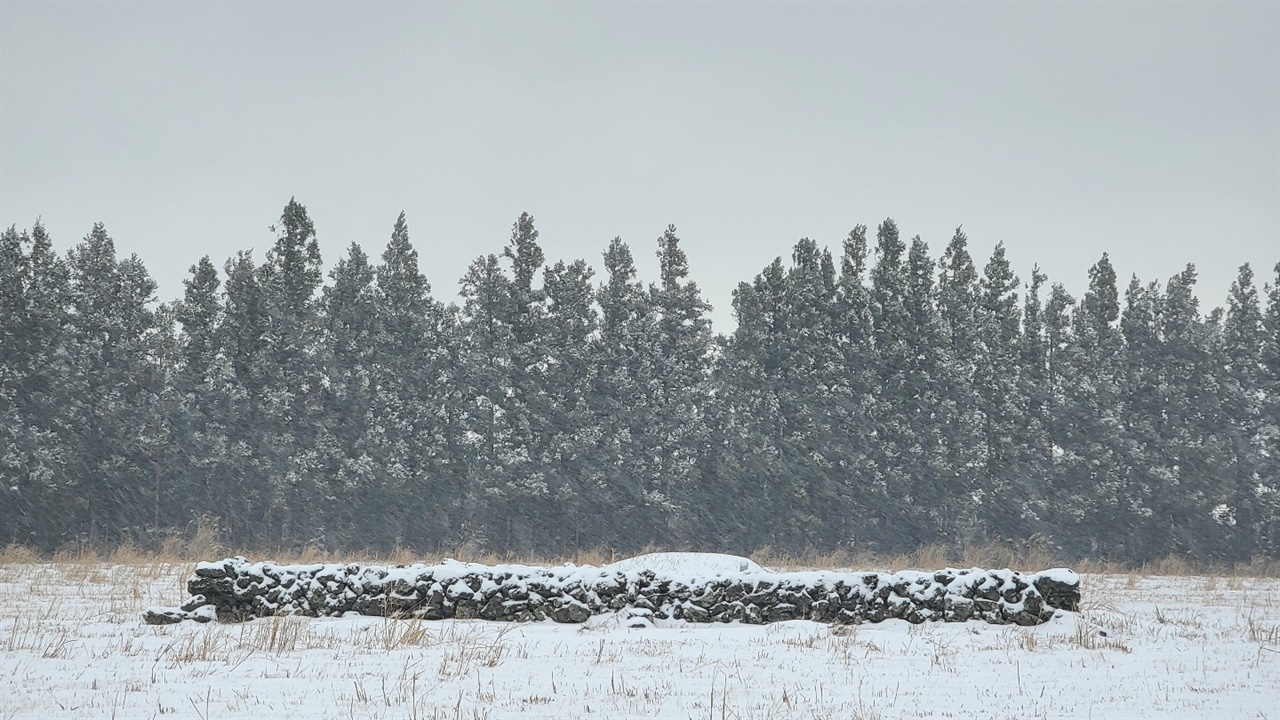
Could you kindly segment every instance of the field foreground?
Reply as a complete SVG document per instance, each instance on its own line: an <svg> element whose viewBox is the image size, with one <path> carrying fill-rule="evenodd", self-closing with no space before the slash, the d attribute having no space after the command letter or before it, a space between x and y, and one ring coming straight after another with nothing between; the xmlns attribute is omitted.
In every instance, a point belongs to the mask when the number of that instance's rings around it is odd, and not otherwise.
<svg viewBox="0 0 1280 720"><path fill-rule="evenodd" d="M262 619L239 625L146 626L140 618L144 607L183 603L191 564L15 563L0 567L0 720L53 717L344 718L659 717L684 718L959 718L979 716L993 718L1280 718L1280 579L1084 575L1084 608L1033 628L968 623L912 625L896 620L841 629L801 620L762 626L659 622L657 627L629 628L616 616L600 616L582 625L512 624L465 620L400 621L361 617Z"/></svg>

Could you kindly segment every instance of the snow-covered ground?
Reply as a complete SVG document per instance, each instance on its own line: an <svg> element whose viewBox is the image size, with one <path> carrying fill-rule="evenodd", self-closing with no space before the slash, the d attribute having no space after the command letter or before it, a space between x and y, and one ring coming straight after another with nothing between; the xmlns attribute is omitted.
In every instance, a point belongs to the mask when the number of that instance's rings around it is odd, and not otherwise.
<svg viewBox="0 0 1280 720"><path fill-rule="evenodd" d="M1084 610L1031 629L970 623L911 625L900 620L840 629L803 621L760 626L659 622L657 627L631 628L614 616L597 616L584 625L504 624L481 621L390 621L377 618L273 618L237 625L144 626L140 618L144 607L183 603L191 565L64 564L0 565L0 719L62 717L307 718L669 717L674 718L1036 718L1280 718L1280 579L1084 576Z"/></svg>

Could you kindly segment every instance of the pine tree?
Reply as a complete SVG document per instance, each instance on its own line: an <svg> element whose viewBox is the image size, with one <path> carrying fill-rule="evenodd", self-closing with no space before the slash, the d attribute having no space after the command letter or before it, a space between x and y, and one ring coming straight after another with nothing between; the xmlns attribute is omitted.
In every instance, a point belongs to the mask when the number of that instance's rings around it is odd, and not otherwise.
<svg viewBox="0 0 1280 720"><path fill-rule="evenodd" d="M24 449L31 424L21 406L20 388L24 380L33 370L26 348L23 328L27 319L26 296L27 258L23 247L31 241L25 231L21 237L13 225L0 235L0 447L5 449L0 456L0 534L0 542L17 542L23 526L28 524L32 509L28 498L35 490L27 480L29 460Z"/></svg>
<svg viewBox="0 0 1280 720"><path fill-rule="evenodd" d="M689 267L674 225L670 225L658 240L660 283L649 287L653 305L657 312L657 360L655 367L656 390L654 423L648 436L655 442L649 447L657 462L659 483L648 500L665 511L667 528L653 528L657 542L667 543L695 532L688 511L690 497L697 494L701 481L697 474L699 457L707 442L703 417L708 389L708 373L712 342L708 313L712 306L702 298L696 283L688 279Z"/></svg>
<svg viewBox="0 0 1280 720"><path fill-rule="evenodd" d="M1221 559L1228 532L1228 518L1213 518L1212 509L1221 503L1224 496L1220 474L1226 463L1227 438L1222 431L1221 394L1214 368L1216 321L1203 322L1195 289L1197 274L1194 265L1188 265L1185 270L1169 280L1166 287L1164 305L1160 315L1164 354L1159 364L1163 371L1164 402L1161 410L1166 448L1161 454L1170 465L1170 477L1166 487L1172 511L1168 520L1173 551L1202 559Z"/></svg>
<svg viewBox="0 0 1280 720"><path fill-rule="evenodd" d="M276 241L258 270L270 318L266 340L268 378L263 461L267 463L274 517L271 529L278 532L278 543L287 546L320 541L323 536L324 483L322 453L316 448L324 430L321 385L324 334L318 320L317 292L322 280L322 263L315 229L304 206L291 198L272 230L276 233Z"/></svg>
<svg viewBox="0 0 1280 720"><path fill-rule="evenodd" d="M186 499L193 513L210 513L222 495L220 484L225 476L227 436L222 430L227 419L219 397L226 392L227 375L222 355L220 331L223 309L219 295L221 283L217 269L206 255L197 264L190 267L191 276L184 280L184 296L174 309L174 316L180 327L178 341L180 362L170 387L178 399L174 414L175 435L181 446L183 461L174 468L179 488L178 494ZM198 521L198 516L184 519Z"/></svg>
<svg viewBox="0 0 1280 720"><path fill-rule="evenodd" d="M1089 552L1094 555L1134 557L1126 543L1126 530L1131 526L1127 503L1128 492L1121 446L1122 441L1119 378L1123 340L1115 324L1119 317L1119 303L1115 272L1106 253L1089 271L1089 288L1073 318L1075 346L1072 361L1079 375L1077 383L1069 389L1066 411L1075 428L1066 448L1070 454L1067 482L1077 489L1083 502L1081 526L1075 530L1091 541Z"/></svg>
<svg viewBox="0 0 1280 720"><path fill-rule="evenodd" d="M1045 385L1047 389L1043 414L1049 445L1050 466L1045 475L1046 502L1048 525L1052 529L1054 543L1072 555L1080 553L1084 539L1072 532L1082 522L1086 508L1082 488L1073 482L1073 473L1079 459L1075 449L1078 442L1078 434L1071 414L1073 410L1072 395L1079 373L1073 361L1079 350L1073 334L1072 310L1078 305L1061 283L1053 283L1044 309L1045 341Z"/></svg>
<svg viewBox="0 0 1280 720"><path fill-rule="evenodd" d="M523 465L528 459L517 454L522 450L514 441L507 409L510 395L516 392L511 388L513 335L509 318L510 281L502 271L497 256L492 254L473 261L461 283L461 295L464 300L460 321L459 379L464 391L464 415L460 419L467 431L467 453L472 459L467 471L468 517L465 522L472 540L502 546L508 543L504 513L519 488L512 488L512 465Z"/></svg>
<svg viewBox="0 0 1280 720"><path fill-rule="evenodd" d="M957 496L967 495L974 500L979 511L963 527L955 529L966 542L985 541L995 506L1004 506L1007 492L995 484L988 459L991 436L986 425L987 400L994 392L989 388L980 398L978 385L985 377L988 386L994 369L985 342L990 334L982 306L984 290L968 249L968 240L961 228L957 228L942 257L938 274L937 303L940 329L939 342L946 357L946 368L936 368L941 403L937 417L946 449L947 468L942 471L951 477ZM954 508L952 513L964 517L971 516ZM989 495L995 489L998 500Z"/></svg>
<svg viewBox="0 0 1280 720"><path fill-rule="evenodd" d="M100 222L67 256L71 275L72 336L75 402L72 419L77 446L72 475L79 481L91 541L120 539L144 540L147 534L136 508L153 506L151 488L159 473L148 451L147 432L164 422L157 409L163 380L151 353L157 321L150 307L156 287L135 255L118 262L113 242Z"/></svg>
<svg viewBox="0 0 1280 720"><path fill-rule="evenodd" d="M548 351L545 345L546 294L543 289L534 287L533 281L545 264L532 216L523 212L513 226L510 240L502 253L511 263L511 280L506 287L509 293L505 318L510 334L508 393L503 397L501 405L507 433L509 453L505 463L504 508L499 515L504 547L530 549L542 541L537 519L547 514L539 510L550 504L552 479L537 458L544 456L549 439L546 426L550 413L543 374Z"/></svg>
<svg viewBox="0 0 1280 720"><path fill-rule="evenodd" d="M787 334L776 339L784 350L780 391L783 412L786 417L786 462L792 469L789 474L798 486L792 493L801 499L794 507L798 514L789 545L803 547L830 547L833 528L846 529L841 521L844 492L836 469L838 460L830 450L843 441L838 426L836 384L842 359L832 307L836 303L834 269L828 252L820 251L815 241L805 238L796 243L792 255L793 263L786 276L782 312L788 325Z"/></svg>
<svg viewBox="0 0 1280 720"><path fill-rule="evenodd" d="M595 292L601 313L601 326L593 351L596 369L591 402L600 423L601 438L591 465L594 475L594 505L614 515L616 521L603 530L600 540L605 546L633 549L643 547L655 538L653 529L661 524L662 510L650 502L661 482L645 442L655 414L653 396L657 358L657 315L650 296L638 279L630 247L620 238L613 238L603 257L607 278Z"/></svg>
<svg viewBox="0 0 1280 720"><path fill-rule="evenodd" d="M266 293L250 251L242 251L225 263L224 305L218 339L229 366L217 400L220 410L216 418L227 439L224 460L227 466L213 490L211 503L229 536L246 545L266 545L274 528L270 509L278 478L272 474L267 453L268 411L273 373L268 346L272 314Z"/></svg>
<svg viewBox="0 0 1280 720"><path fill-rule="evenodd" d="M324 426L315 444L325 466L320 480L324 501L323 527L326 541L348 546L356 539L379 539L379 546L386 547L399 529L399 505L386 495L385 459L378 450L374 431L377 318L375 312L374 270L361 246L352 242L345 258L341 258L330 273L333 283L322 290L321 310L328 344L324 354L326 361Z"/></svg>
<svg viewBox="0 0 1280 720"><path fill-rule="evenodd" d="M71 541L85 528L72 517L78 496L70 470L76 452L71 421L72 401L70 386L73 371L69 350L69 278L67 266L56 254L43 226L38 221L28 234L12 228L0 237L0 256L4 310L0 320L3 349L0 353L0 468L0 542L30 542L45 549Z"/></svg>
<svg viewBox="0 0 1280 720"><path fill-rule="evenodd" d="M1127 521L1130 544L1136 547L1164 547L1170 542L1167 523L1170 513L1159 490L1172 480L1165 458L1165 438L1159 422L1163 391L1160 374L1163 351L1159 324L1163 301L1158 284L1143 285L1135 275L1131 279L1125 295L1125 305L1119 324L1126 344L1118 382L1123 403L1120 412L1122 425L1121 442L1126 488L1124 499L1131 517Z"/></svg>
<svg viewBox="0 0 1280 720"><path fill-rule="evenodd" d="M850 547L857 547L876 532L875 526L867 522L868 509L885 505L886 499L883 486L876 482L875 449L878 443L872 421L877 414L878 381L876 377L878 366L873 330L870 292L864 282L868 251L865 225L857 225L844 240L836 301L831 305L835 320L838 370L833 389L837 434L842 440L834 446L843 494L838 541Z"/></svg>
<svg viewBox="0 0 1280 720"><path fill-rule="evenodd" d="M1249 560L1256 547L1262 528L1260 505L1264 502L1255 491L1263 481L1261 463L1264 453L1262 363L1264 336L1263 316L1251 266L1247 263L1239 268L1238 276L1231 286L1222 335L1223 352L1226 361L1221 378L1223 414L1226 421L1228 464L1223 470L1224 486L1221 491L1232 520L1231 545L1226 551L1235 560Z"/></svg>
<svg viewBox="0 0 1280 720"><path fill-rule="evenodd" d="M902 417L901 454L905 476L902 512L907 523L907 536L915 544L926 544L968 532L955 520L966 515L974 482L971 474L949 457L945 429L956 425L956 417L973 410L954 401L956 390L949 386L947 375L955 364L943 341L943 326L937 310L934 278L935 264L924 241L917 235L912 241L905 270L907 278L906 323L901 329L909 349L907 382L901 406Z"/></svg>
<svg viewBox="0 0 1280 720"><path fill-rule="evenodd" d="M1018 346L1017 373L1020 396L1023 400L1023 426L1016 431L1016 444L1019 455L1019 463L1030 486L1031 496L1023 510L1038 525L1031 535L1041 541L1049 540L1043 528L1051 515L1048 499L1049 490L1046 486L1052 475L1054 458L1049 434L1051 397L1048 368L1048 340L1046 334L1046 312L1039 295L1048 277L1035 265L1023 305L1021 331Z"/></svg>
<svg viewBox="0 0 1280 720"><path fill-rule="evenodd" d="M983 472L988 496L983 504L981 514L990 533L1003 540L1026 537L1036 529L1034 509L1039 503L1038 489L1027 480L1022 462L1020 432L1028 426L1027 403L1019 376L1019 342L1021 333L1017 290L1020 281L1012 271L1003 244L999 243L984 268L976 316L978 348L978 362L975 368L974 383L980 420L981 444L985 451Z"/></svg>
<svg viewBox="0 0 1280 720"><path fill-rule="evenodd" d="M545 271L543 284L547 297L545 345L548 349L547 366L542 376L547 410L543 433L546 438L538 462L547 467L550 501L539 528L546 542L555 542L562 549L583 547L583 538L593 539L596 532L591 527L599 518L589 499L596 491L588 464L601 434L590 404L593 379L593 338L599 322L594 303L593 271L583 259L569 264L560 261Z"/></svg>
<svg viewBox="0 0 1280 720"><path fill-rule="evenodd" d="M375 303L378 325L373 382L375 389L372 431L385 478L381 491L365 499L370 508L365 514L378 513L401 518L399 527L388 526L376 544L393 545L403 542L416 547L438 548L470 539L458 536L468 460L462 452L461 394L458 386L453 347L448 338L455 319L430 296L430 284L419 268L418 255L411 242L403 211L397 220L377 271Z"/></svg>
<svg viewBox="0 0 1280 720"><path fill-rule="evenodd" d="M1275 480L1280 477L1280 261L1273 267L1274 278L1265 287L1267 298L1264 316L1258 380L1261 397L1260 408L1260 444L1259 473L1260 483L1259 520L1261 532L1258 549L1270 557L1280 556L1280 481Z"/></svg>

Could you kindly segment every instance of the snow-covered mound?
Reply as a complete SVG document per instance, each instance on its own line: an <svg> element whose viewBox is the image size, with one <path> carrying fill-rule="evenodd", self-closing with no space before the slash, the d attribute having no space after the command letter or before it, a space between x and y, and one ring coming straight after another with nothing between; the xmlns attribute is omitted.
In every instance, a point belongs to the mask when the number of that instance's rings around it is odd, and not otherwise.
<svg viewBox="0 0 1280 720"><path fill-rule="evenodd" d="M606 565L602 569L612 572L617 571L625 573L648 570L665 577L684 580L708 579L741 575L745 573L755 573L764 572L763 568L748 558L734 555L714 553L682 552L659 552L636 556Z"/></svg>

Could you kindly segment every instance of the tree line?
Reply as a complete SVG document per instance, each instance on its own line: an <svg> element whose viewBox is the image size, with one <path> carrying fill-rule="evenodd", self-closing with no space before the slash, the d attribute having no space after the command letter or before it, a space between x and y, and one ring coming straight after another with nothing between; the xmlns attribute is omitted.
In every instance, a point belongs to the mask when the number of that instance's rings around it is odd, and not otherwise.
<svg viewBox="0 0 1280 720"><path fill-rule="evenodd" d="M1141 561L1172 553L1218 562L1280 556L1280 270L1260 298L1251 267L1242 265L1223 310L1200 311L1192 265L1164 283L1130 280L1122 291L1106 254L1089 271L1088 289L1079 300L1036 268L1025 285L1012 271L1001 244L979 270L959 229L936 259L919 236L905 242L893 220L852 229L836 256L807 238L734 291L735 331L716 336L673 225L657 240L660 276L648 284L638 277L630 246L617 237L605 249L601 276L584 260L547 264L532 217L522 214L502 252L477 257L461 280L458 302L434 298L401 214L379 259L353 243L325 276L313 221L293 199L272 228L275 243L261 260L244 250L217 267L208 256L192 266L180 300L156 304L156 285L138 257L120 258L101 223L62 256L41 225L0 235L0 540L51 549L73 543L156 543L214 517L233 547L439 548L470 542L495 551L558 553L599 546L631 551L651 545L748 552L757 548L906 550L923 544L1044 543L1063 555Z"/></svg>

